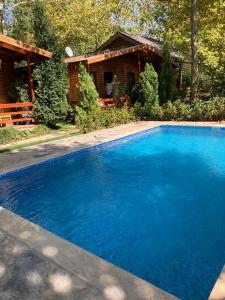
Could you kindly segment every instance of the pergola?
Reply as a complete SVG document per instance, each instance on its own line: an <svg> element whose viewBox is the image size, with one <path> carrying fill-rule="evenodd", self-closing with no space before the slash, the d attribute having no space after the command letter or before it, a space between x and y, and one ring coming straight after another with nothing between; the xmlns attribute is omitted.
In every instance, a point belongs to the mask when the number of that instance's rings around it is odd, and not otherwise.
<svg viewBox="0 0 225 300"><path fill-rule="evenodd" d="M52 53L43 49L28 45L22 42L3 35L0 35L0 59L1 67L2 67L3 62L6 61L10 65L14 64L14 62L19 62L25 60L27 63L28 78L28 82L30 89L31 100L33 100L35 96L34 94L34 90L32 77L31 64L36 63L46 58L50 58L52 57ZM4 78L4 74L1 74L1 78ZM1 68L0 69L2 72ZM11 78L13 77L12 75ZM1 95L1 90L0 93Z"/></svg>
<svg viewBox="0 0 225 300"><path fill-rule="evenodd" d="M32 103L35 97L34 87L32 75L32 65L38 63L44 59L48 59L52 57L52 53L43 49L26 44L22 42L0 34L0 124L14 124L19 122L32 121L31 115L32 109L33 104ZM8 90L15 80L16 76L16 63L22 63L23 68L22 69L25 73L27 77L27 82L29 86L30 102L22 103L17 102L17 99L10 99L8 95Z"/></svg>

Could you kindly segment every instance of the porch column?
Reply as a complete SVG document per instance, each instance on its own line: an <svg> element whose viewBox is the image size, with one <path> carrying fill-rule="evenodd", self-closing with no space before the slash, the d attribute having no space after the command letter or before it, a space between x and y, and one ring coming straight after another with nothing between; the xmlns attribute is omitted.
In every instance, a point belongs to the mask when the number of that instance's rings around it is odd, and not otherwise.
<svg viewBox="0 0 225 300"><path fill-rule="evenodd" d="M31 57L27 56L27 60L28 72L28 82L30 90L30 94L32 102L33 102L33 101L35 98L35 94L33 81L32 74L31 65L30 58Z"/></svg>
<svg viewBox="0 0 225 300"><path fill-rule="evenodd" d="M137 71L138 69L137 73L138 81L138 86L140 86L140 80L141 66L140 53L138 50L137 55Z"/></svg>
<svg viewBox="0 0 225 300"><path fill-rule="evenodd" d="M182 91L182 82L183 78L182 67L182 63L180 63L179 70L179 91Z"/></svg>

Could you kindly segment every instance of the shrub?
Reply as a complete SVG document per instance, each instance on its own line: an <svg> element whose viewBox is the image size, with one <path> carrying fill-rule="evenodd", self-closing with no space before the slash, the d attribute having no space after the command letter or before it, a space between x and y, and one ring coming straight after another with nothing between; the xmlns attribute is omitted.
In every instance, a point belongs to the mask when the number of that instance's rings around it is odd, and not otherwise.
<svg viewBox="0 0 225 300"><path fill-rule="evenodd" d="M153 64L150 64L146 63L144 71L140 74L140 82L141 86L140 91L140 101L143 106L146 104L151 106L152 105L156 105L154 104L158 103L158 76L152 65Z"/></svg>
<svg viewBox="0 0 225 300"><path fill-rule="evenodd" d="M131 121L135 120L134 114L132 109L129 109L125 107L121 108L112 108L105 110L102 111L100 110L93 112L86 113L84 110L81 110L77 119L76 123L78 127L82 133L86 133L95 130L99 128L110 127L121 124L125 124Z"/></svg>
<svg viewBox="0 0 225 300"><path fill-rule="evenodd" d="M178 101L174 102L174 106L176 107L176 120L179 121L187 121L191 119L192 113L191 106L187 103L180 101L182 100L176 100Z"/></svg>
<svg viewBox="0 0 225 300"><path fill-rule="evenodd" d="M79 93L80 101L78 106L87 112L100 109L99 106L98 101L99 95L96 89L96 87L90 75L86 70L85 66L81 63L79 66Z"/></svg>
<svg viewBox="0 0 225 300"><path fill-rule="evenodd" d="M171 121L169 120L184 121L220 121L225 119L225 98L214 98L208 101L196 100L191 103L187 103L180 100L173 102L169 101L162 106L157 105L151 106L146 105L142 106L140 103L136 103L134 107L134 114L137 119L146 120L164 120Z"/></svg>
<svg viewBox="0 0 225 300"><path fill-rule="evenodd" d="M162 58L163 57L160 75L159 80L160 82L159 87L159 91L160 103L163 104L172 99L173 95L173 86L174 76L172 67L172 63L170 51L170 45L167 38L165 37L164 37Z"/></svg>
<svg viewBox="0 0 225 300"><path fill-rule="evenodd" d="M118 78L117 75L114 75L112 83L112 93L114 98L118 98L125 95L126 91L126 86L121 83Z"/></svg>
<svg viewBox="0 0 225 300"><path fill-rule="evenodd" d="M162 107L157 103L155 105L151 106L150 112L150 116L149 114L151 120L158 121L159 121L164 119L164 111Z"/></svg>
<svg viewBox="0 0 225 300"><path fill-rule="evenodd" d="M33 25L34 29L34 36L38 47L46 49L53 52L53 58L45 61L35 67L33 74L35 85L36 98L35 101L35 107L33 113L34 118L43 123L50 126L55 126L60 121L65 120L69 109L69 106L67 100L67 93L68 89L67 84L67 68L65 62L64 64L63 52L59 43L57 35L54 28L53 28L47 15L46 14L46 8L44 2L40 0L36 0L33 5L34 23Z"/></svg>
<svg viewBox="0 0 225 300"><path fill-rule="evenodd" d="M0 128L0 144L4 144L8 143L17 138L18 138L19 134L19 132L12 126L8 126L10 127Z"/></svg>
<svg viewBox="0 0 225 300"><path fill-rule="evenodd" d="M191 112L192 110L191 116L191 120L194 121L203 121L205 120L204 111L204 102L201 100L195 100L191 105Z"/></svg>
<svg viewBox="0 0 225 300"><path fill-rule="evenodd" d="M77 106L75 108L75 121L78 127L82 133L86 133L93 130L97 129L100 125L99 124L99 115L100 109L99 105L97 101L99 97L99 96L94 83L91 77L83 64L80 64L79 69L79 91L81 100Z"/></svg>
<svg viewBox="0 0 225 300"><path fill-rule="evenodd" d="M164 120L168 120L166 121L172 120L176 120L177 116L177 109L175 104L170 101L169 101L163 106L164 114Z"/></svg>

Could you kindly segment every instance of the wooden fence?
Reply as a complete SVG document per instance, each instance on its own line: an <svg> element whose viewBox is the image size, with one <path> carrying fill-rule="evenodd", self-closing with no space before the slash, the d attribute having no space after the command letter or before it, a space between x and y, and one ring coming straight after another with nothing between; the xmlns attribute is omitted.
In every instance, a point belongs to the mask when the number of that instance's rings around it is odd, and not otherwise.
<svg viewBox="0 0 225 300"><path fill-rule="evenodd" d="M22 103L12 103L0 104L0 126L5 125L11 124L15 124L27 122L31 122L33 121L32 116L33 103L31 102L24 102Z"/></svg>
<svg viewBox="0 0 225 300"><path fill-rule="evenodd" d="M121 96L123 97L115 98L108 98L102 99L101 97L98 101L100 105L100 106L102 109L112 107L122 107L124 105L130 106L130 100L128 96Z"/></svg>

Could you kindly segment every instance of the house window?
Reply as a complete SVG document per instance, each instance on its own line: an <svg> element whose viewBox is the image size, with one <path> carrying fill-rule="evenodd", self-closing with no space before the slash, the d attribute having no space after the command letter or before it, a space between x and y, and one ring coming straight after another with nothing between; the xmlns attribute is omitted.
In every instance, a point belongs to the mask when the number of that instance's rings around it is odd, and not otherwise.
<svg viewBox="0 0 225 300"><path fill-rule="evenodd" d="M104 79L105 93L105 97L112 97L112 91L113 87L112 89L113 75L114 77L113 72L104 72Z"/></svg>
<svg viewBox="0 0 225 300"><path fill-rule="evenodd" d="M127 82L128 92L132 90L135 85L135 73L131 72L128 72L127 75Z"/></svg>

